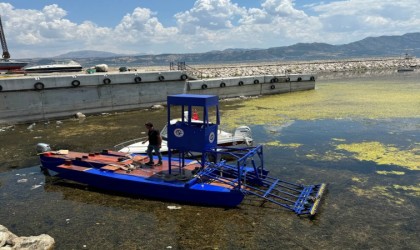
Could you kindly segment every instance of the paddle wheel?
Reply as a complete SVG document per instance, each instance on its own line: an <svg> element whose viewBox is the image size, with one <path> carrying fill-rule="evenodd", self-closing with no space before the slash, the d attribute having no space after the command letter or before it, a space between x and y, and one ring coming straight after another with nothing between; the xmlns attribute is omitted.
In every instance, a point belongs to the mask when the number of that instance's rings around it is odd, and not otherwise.
<svg viewBox="0 0 420 250"><path fill-rule="evenodd" d="M269 171L264 168L263 146L236 148L217 146L217 133L220 120L218 102L218 97L213 95L180 94L167 97L168 117L168 147L169 173L172 173L174 166L181 174L185 165L186 158L195 152L201 153L200 166L195 172L195 179L199 179L203 183L216 182L240 191L245 195L254 195L262 199L262 203L267 202L289 209L299 215L314 215L319 205L322 195L326 188L326 184L306 185L288 182L269 176ZM172 113L181 112L182 119L171 125ZM198 110L202 115L202 122L192 119L193 110ZM219 160L225 157L232 160ZM176 113L176 117L181 116Z"/></svg>

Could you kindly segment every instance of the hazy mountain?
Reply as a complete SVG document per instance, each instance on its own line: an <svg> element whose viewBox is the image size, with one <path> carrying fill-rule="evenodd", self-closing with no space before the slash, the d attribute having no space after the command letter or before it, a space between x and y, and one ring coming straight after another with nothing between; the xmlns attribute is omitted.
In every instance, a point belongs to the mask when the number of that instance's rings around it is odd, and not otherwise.
<svg viewBox="0 0 420 250"><path fill-rule="evenodd" d="M313 60L337 59L371 57L401 56L406 52L414 56L420 56L420 32L418 33L410 33L400 36L391 36L369 37L352 43L341 45L332 45L324 43L300 43L289 46L276 47L265 49L249 49L231 48L220 51L211 51L203 53L170 54L150 55L120 55L109 52L97 51L79 51L67 53L59 56L61 58L70 58L76 60L85 67L91 66L102 63L108 64L110 66L162 65L169 65L170 62L185 62L189 64L223 63L236 62L269 61Z"/></svg>
<svg viewBox="0 0 420 250"><path fill-rule="evenodd" d="M110 52L101 51L91 50L84 50L80 51L74 51L59 55L54 58L97 58L110 57L127 56L123 54L118 54Z"/></svg>
<svg viewBox="0 0 420 250"><path fill-rule="evenodd" d="M391 36L369 37L359 41L351 43L345 45L337 46L345 55L370 56L383 55L400 55L406 52L416 56L420 56L420 32L418 33L408 33L404 35L400 36Z"/></svg>

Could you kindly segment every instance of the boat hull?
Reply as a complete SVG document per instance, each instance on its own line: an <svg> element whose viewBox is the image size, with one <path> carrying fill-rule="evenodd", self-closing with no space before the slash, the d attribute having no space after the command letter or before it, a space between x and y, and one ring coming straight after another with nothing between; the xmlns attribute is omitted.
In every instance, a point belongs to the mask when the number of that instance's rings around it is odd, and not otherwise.
<svg viewBox="0 0 420 250"><path fill-rule="evenodd" d="M24 62L20 62L4 61L0 61L0 71L17 70L21 69L22 68L28 64L29 63Z"/></svg>
<svg viewBox="0 0 420 250"><path fill-rule="evenodd" d="M82 67L77 66L75 67L41 67L27 68L26 67L25 72L32 73L44 73L63 72L78 72L82 70Z"/></svg>
<svg viewBox="0 0 420 250"><path fill-rule="evenodd" d="M134 176L127 174L122 174L111 171L102 170L100 167L105 165L101 163L96 163L83 164L83 162L72 162L80 166L90 166L85 170L79 171L69 168L63 168L64 160L41 155L41 162L43 167L57 173L59 177L89 185L97 188L143 197L161 200L174 201L182 203L221 207L234 207L240 204L244 198L244 194L239 190L227 188L220 186L214 186L209 184L191 181L181 181L174 179L155 178L151 177L147 178L139 176Z"/></svg>

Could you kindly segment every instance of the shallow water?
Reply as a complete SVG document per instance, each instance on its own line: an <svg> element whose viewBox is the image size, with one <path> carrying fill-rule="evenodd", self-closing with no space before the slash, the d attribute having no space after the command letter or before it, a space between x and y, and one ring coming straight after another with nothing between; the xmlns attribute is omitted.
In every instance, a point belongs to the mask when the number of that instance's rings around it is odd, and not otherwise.
<svg viewBox="0 0 420 250"><path fill-rule="evenodd" d="M37 142L49 142L53 148L86 151L97 151L125 140L143 136L145 121L153 121L159 129L164 125L166 111L137 111L89 116L82 122L72 119L38 123L28 130L29 124L4 129L0 134L1 153L0 158L0 223L19 235L38 235L45 232L55 238L57 249L207 249L280 249L284 248L311 249L375 248L380 249L420 249L419 231L420 179L420 73L400 74L373 73L347 77L326 75L318 78L316 90L244 100L222 101L222 129L232 130L235 126L245 124L251 126L255 141L264 145L265 164L272 174L286 180L308 184L329 183L328 192L315 219L300 218L283 209L267 205L261 208L257 199L249 197L236 209L213 208L142 199L104 192L79 184L45 176L40 172L34 148ZM181 206L178 210L167 209L172 205Z"/></svg>

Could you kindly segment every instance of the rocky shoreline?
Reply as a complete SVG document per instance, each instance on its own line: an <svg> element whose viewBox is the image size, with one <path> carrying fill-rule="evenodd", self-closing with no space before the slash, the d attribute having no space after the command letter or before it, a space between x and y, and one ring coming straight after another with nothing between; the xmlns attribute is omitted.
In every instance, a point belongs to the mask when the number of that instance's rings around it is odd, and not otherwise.
<svg viewBox="0 0 420 250"><path fill-rule="evenodd" d="M35 250L50 250L54 248L55 241L52 237L46 234L42 234L38 236L32 236L26 237L24 236L20 237L16 235L11 232L4 226L0 225L0 250L16 250L20 249Z"/></svg>
<svg viewBox="0 0 420 250"><path fill-rule="evenodd" d="M420 64L420 59L414 58L409 58L411 59L391 57L392 58L366 58L358 59L336 60L301 61L285 62L266 62L244 63L196 65L188 65L187 70L189 74L198 78L209 78L232 77L242 76L263 75L273 75L292 74L311 73L318 74L318 73L341 72L358 72L372 70L395 70L401 67L418 67ZM154 67L143 67L137 69L140 71L160 71L167 70L167 66L156 66ZM119 70L115 68L109 70Z"/></svg>
<svg viewBox="0 0 420 250"><path fill-rule="evenodd" d="M363 58L336 60L297 61L282 61L260 62L233 63L219 64L187 64L185 69L190 77L200 79L247 76L266 75L301 74L341 73L354 72L360 73L375 70L385 70L390 71L409 67L416 68L420 67L420 59L414 58L389 57L387 58ZM170 70L166 64L159 66L142 66L122 67L135 72L157 72ZM107 72L118 72L120 67L109 67ZM68 73L51 73L47 75L60 75ZM178 70L177 66L171 69ZM39 74L26 74L29 75L41 75Z"/></svg>

